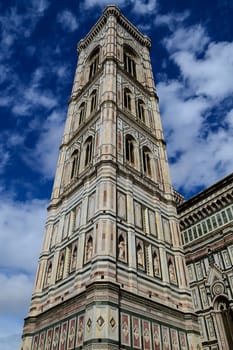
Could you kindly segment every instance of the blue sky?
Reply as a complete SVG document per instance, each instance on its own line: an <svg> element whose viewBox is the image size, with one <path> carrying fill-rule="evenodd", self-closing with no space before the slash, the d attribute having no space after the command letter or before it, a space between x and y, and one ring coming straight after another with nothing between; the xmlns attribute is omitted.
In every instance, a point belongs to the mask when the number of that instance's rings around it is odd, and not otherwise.
<svg viewBox="0 0 233 350"><path fill-rule="evenodd" d="M101 14L108 0L68 0L64 1L40 0L9 0L0 2L0 113L1 117L0 132L0 335L0 350L17 349L24 319L28 309L38 256L43 236L43 230L60 143L77 59L76 44L89 30ZM232 40L233 28L232 20L233 10L233 0L192 0L188 1L178 0L117 0L115 2L133 23L152 39L151 56L155 80L160 101L160 111L165 134L174 187L188 198L199 191L233 171L232 143L233 137L233 44Z"/></svg>

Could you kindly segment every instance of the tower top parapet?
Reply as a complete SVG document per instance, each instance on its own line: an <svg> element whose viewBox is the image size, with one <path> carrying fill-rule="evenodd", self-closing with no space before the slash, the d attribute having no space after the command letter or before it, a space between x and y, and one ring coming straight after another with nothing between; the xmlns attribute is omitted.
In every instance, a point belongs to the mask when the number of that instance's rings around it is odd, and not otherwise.
<svg viewBox="0 0 233 350"><path fill-rule="evenodd" d="M82 49L86 48L96 35L98 34L105 24L109 16L115 16L117 20L135 39L141 44L149 48L151 47L151 41L149 37L143 34L125 17L120 10L116 5L108 5L103 12L102 16L99 19L84 38L80 40L77 47L79 53Z"/></svg>

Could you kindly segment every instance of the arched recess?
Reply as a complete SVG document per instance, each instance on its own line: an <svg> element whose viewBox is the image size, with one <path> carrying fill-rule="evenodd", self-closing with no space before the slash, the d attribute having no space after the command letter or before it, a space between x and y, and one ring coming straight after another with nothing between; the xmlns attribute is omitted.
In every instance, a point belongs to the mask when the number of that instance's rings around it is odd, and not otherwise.
<svg viewBox="0 0 233 350"><path fill-rule="evenodd" d="M147 146L143 146L142 151L142 159L143 171L144 175L148 176L149 177L153 177L152 164L152 154L150 150Z"/></svg>
<svg viewBox="0 0 233 350"><path fill-rule="evenodd" d="M44 284L44 287L48 287L49 286L51 282L52 270L52 261L48 261L46 272Z"/></svg>
<svg viewBox="0 0 233 350"><path fill-rule="evenodd" d="M233 349L233 310L231 309L229 301L227 297L223 295L219 295L215 300L214 305L216 321L218 336L219 340L222 345L225 345L226 350L230 350ZM229 345L227 349L226 345Z"/></svg>
<svg viewBox="0 0 233 350"><path fill-rule="evenodd" d="M70 265L70 272L72 272L76 270L77 258L77 245L75 245L72 250Z"/></svg>
<svg viewBox="0 0 233 350"><path fill-rule="evenodd" d="M98 90L94 89L91 94L90 97L90 112L91 114L95 112L97 109L97 91Z"/></svg>
<svg viewBox="0 0 233 350"><path fill-rule="evenodd" d="M89 262L91 259L93 255L93 239L91 235L90 234L87 238L86 242L85 253L85 262Z"/></svg>
<svg viewBox="0 0 233 350"><path fill-rule="evenodd" d="M130 112L132 111L132 94L129 88L125 87L124 89L123 96L123 104L124 108Z"/></svg>
<svg viewBox="0 0 233 350"><path fill-rule="evenodd" d="M168 267L169 279L171 283L176 283L177 281L176 279L176 275L174 263L170 257L168 260Z"/></svg>
<svg viewBox="0 0 233 350"><path fill-rule="evenodd" d="M88 60L89 70L89 80L90 80L95 76L99 69L99 64L100 48L98 47L96 47L91 53L89 56Z"/></svg>
<svg viewBox="0 0 233 350"><path fill-rule="evenodd" d="M89 136L85 142L84 147L84 153L85 157L84 162L84 167L88 166L91 162L92 161L93 145L93 137L91 136Z"/></svg>
<svg viewBox="0 0 233 350"><path fill-rule="evenodd" d="M146 121L146 113L145 104L143 100L139 99L137 101L137 118L142 122L145 124L147 124Z"/></svg>
<svg viewBox="0 0 233 350"><path fill-rule="evenodd" d="M140 164L139 159L139 151L135 139L132 135L128 134L126 134L125 139L125 159L126 163L138 170L140 166L138 165Z"/></svg>
<svg viewBox="0 0 233 350"><path fill-rule="evenodd" d="M78 150L76 150L72 153L71 160L71 166L70 179L72 180L73 178L77 177L78 171L79 155L79 154Z"/></svg>
<svg viewBox="0 0 233 350"><path fill-rule="evenodd" d="M64 268L65 258L65 254L66 253L62 252L59 257L58 265L57 270L57 277L56 279L57 281L62 279L63 278Z"/></svg>
<svg viewBox="0 0 233 350"><path fill-rule="evenodd" d="M144 260L144 253L143 248L141 244L142 243L138 243L136 248L137 258L137 263L138 267L144 268L145 263Z"/></svg>
<svg viewBox="0 0 233 350"><path fill-rule="evenodd" d="M125 238L121 233L118 238L118 259L123 261L125 262L127 261L126 244Z"/></svg>
<svg viewBox="0 0 233 350"><path fill-rule="evenodd" d="M85 119L86 107L86 103L84 102L83 101L79 107L78 114L78 126L82 125L84 123Z"/></svg>
<svg viewBox="0 0 233 350"><path fill-rule="evenodd" d="M124 70L136 79L137 77L137 67L136 69L138 56L136 53L133 49L133 48L126 44L124 44L123 47L123 54Z"/></svg>

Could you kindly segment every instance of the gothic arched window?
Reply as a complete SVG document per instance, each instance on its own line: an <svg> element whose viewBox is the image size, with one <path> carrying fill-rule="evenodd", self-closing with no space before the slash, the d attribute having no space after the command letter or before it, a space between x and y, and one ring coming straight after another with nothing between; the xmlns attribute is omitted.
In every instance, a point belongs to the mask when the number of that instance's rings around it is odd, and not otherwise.
<svg viewBox="0 0 233 350"><path fill-rule="evenodd" d="M90 111L92 114L95 110L96 112L97 106L97 93L96 89L94 90L93 91L90 96L91 100L91 104Z"/></svg>
<svg viewBox="0 0 233 350"><path fill-rule="evenodd" d="M85 118L85 102L84 102L80 105L79 110L79 125L80 125L84 122Z"/></svg>
<svg viewBox="0 0 233 350"><path fill-rule="evenodd" d="M77 150L75 150L72 155L71 160L71 175L70 177L71 179L77 176L78 170L78 154L79 154Z"/></svg>
<svg viewBox="0 0 233 350"><path fill-rule="evenodd" d="M94 77L98 70L99 66L99 52L100 52L99 48L95 48L89 58L89 80Z"/></svg>
<svg viewBox="0 0 233 350"><path fill-rule="evenodd" d="M136 78L136 65L135 60L136 62L136 56L133 50L133 49L128 46L125 45L124 48L123 58L124 60L124 68L129 74L135 78Z"/></svg>
<svg viewBox="0 0 233 350"><path fill-rule="evenodd" d="M125 142L126 154L126 161L133 165L135 164L135 154L134 146L135 142L134 138L130 135L127 135L126 138Z"/></svg>
<svg viewBox="0 0 233 350"><path fill-rule="evenodd" d="M127 110L131 111L131 91L127 88L125 88L124 91L124 108L128 109Z"/></svg>
<svg viewBox="0 0 233 350"><path fill-rule="evenodd" d="M137 113L138 119L140 119L144 124L145 122L145 105L143 101L142 100L138 100L137 105Z"/></svg>
<svg viewBox="0 0 233 350"><path fill-rule="evenodd" d="M93 140L92 136L89 136L85 143L85 161L84 166L86 166L91 163L92 159L92 154L93 144Z"/></svg>
<svg viewBox="0 0 233 350"><path fill-rule="evenodd" d="M151 153L148 147L144 146L142 150L143 166L143 170L145 175L150 176L152 175L151 166Z"/></svg>

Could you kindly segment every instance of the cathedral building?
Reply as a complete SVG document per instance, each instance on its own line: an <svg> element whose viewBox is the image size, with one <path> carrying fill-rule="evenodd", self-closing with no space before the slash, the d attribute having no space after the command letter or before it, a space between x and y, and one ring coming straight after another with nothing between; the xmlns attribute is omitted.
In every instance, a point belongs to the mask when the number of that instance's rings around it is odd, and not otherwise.
<svg viewBox="0 0 233 350"><path fill-rule="evenodd" d="M165 144L158 107L158 101L150 61L150 40L127 20L116 6L108 5L98 21L78 46L79 57L71 95L48 214L43 245L39 259L37 274L28 315L25 320L21 346L21 350L121 349L186 350L201 349L198 318L193 307L191 294L186 275L185 256L193 274L199 260L204 272L201 243L194 255L188 253L190 241L185 242L184 251L177 210L177 202L181 196L172 188ZM224 273L218 265L211 262L206 282L210 286L206 293L208 302L222 288L225 298L216 303L228 308L226 271L228 267L224 265ZM208 307L200 319L214 329L212 310ZM199 278L192 281L192 291L199 293ZM216 255L216 249L210 247L209 259ZM229 237L227 226L223 236L226 241ZM224 242L221 254L228 253ZM182 221L186 211L183 207ZM185 225L184 237L187 232Z"/></svg>
<svg viewBox="0 0 233 350"><path fill-rule="evenodd" d="M204 350L233 350L233 234L233 173L227 177L195 196L178 207L180 222L188 272L188 277L192 294L193 304L198 317L200 327L202 348Z"/></svg>

